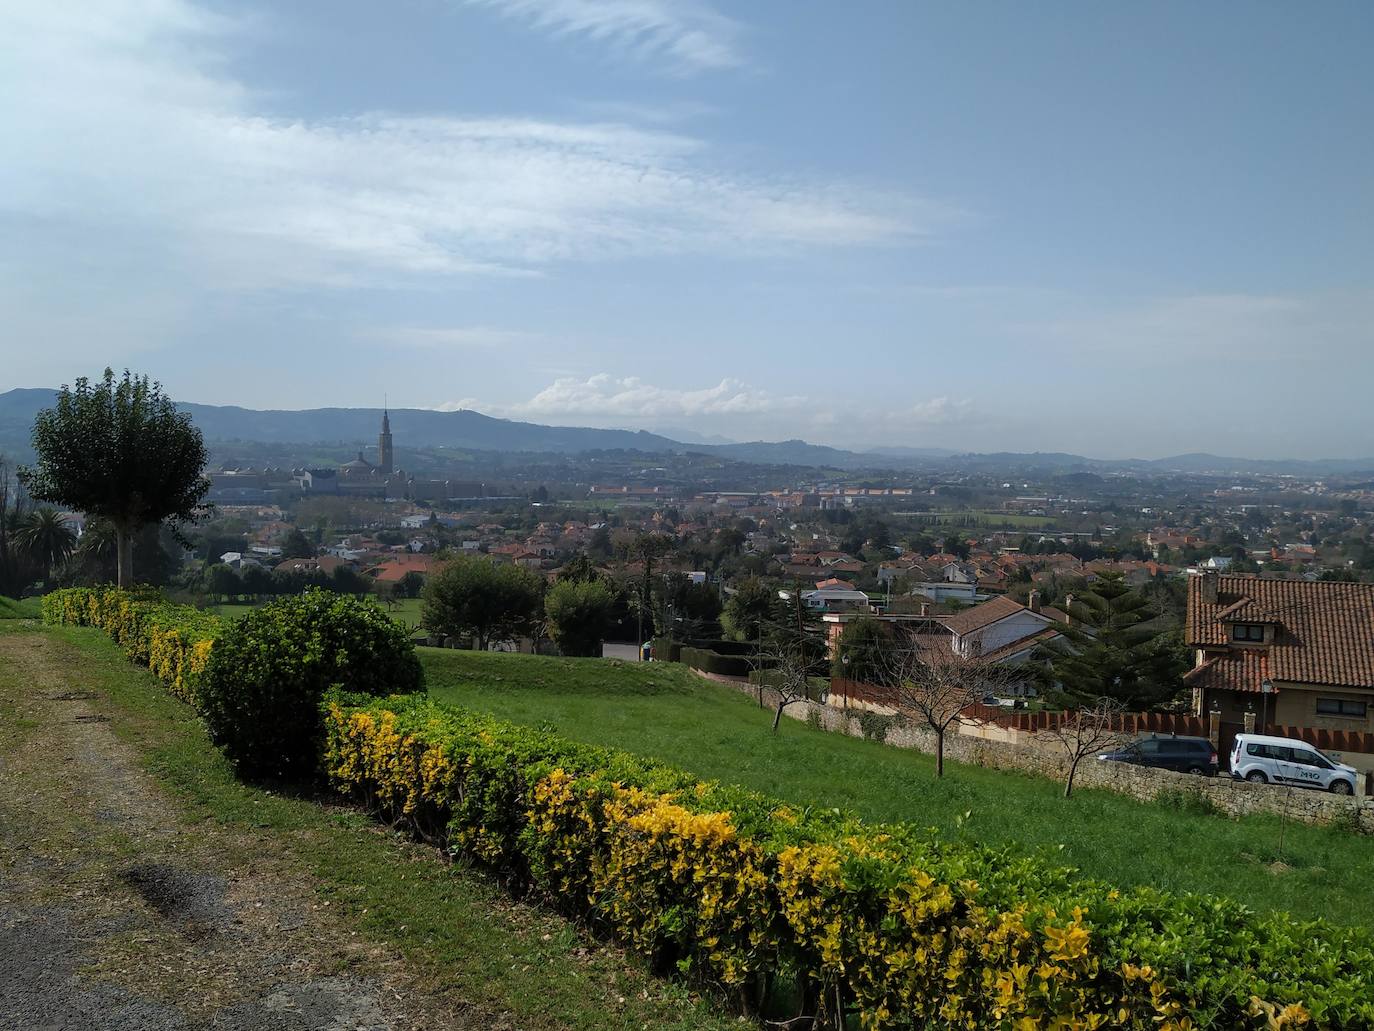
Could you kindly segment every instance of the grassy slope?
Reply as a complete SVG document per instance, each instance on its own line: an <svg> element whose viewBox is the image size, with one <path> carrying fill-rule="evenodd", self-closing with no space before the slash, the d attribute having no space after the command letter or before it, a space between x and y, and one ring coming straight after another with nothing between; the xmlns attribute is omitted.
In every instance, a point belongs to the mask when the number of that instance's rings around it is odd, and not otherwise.
<svg viewBox="0 0 1374 1031"><path fill-rule="evenodd" d="M39 618L41 603L37 598L18 600L6 597L0 595L0 619L22 619Z"/></svg>
<svg viewBox="0 0 1374 1031"><path fill-rule="evenodd" d="M922 754L826 733L787 719L775 738L768 733L770 716L736 691L700 680L678 664L640 664L421 649L431 692L437 697L527 723L545 723L574 738L662 758L706 778L738 783L796 803L846 807L874 820L905 821L934 828L949 838L966 838L1039 850L1053 860L1118 884L1149 884L1172 890L1197 890L1229 895L1257 909L1277 909L1349 923L1374 924L1374 898L1365 887L1374 877L1374 842L1345 832L1288 823L1282 859L1289 868L1274 872L1281 821L1267 816L1234 821L1137 802L1109 792L1084 790L1064 801L1059 784L1043 778L949 764L943 781L933 778L933 760Z"/></svg>
<svg viewBox="0 0 1374 1031"><path fill-rule="evenodd" d="M67 650L120 736L134 745L155 777L179 800L186 821L214 820L247 833L270 833L263 848L284 848L317 879L320 893L374 940L395 945L419 971L424 985L483 1007L511 1013L523 1029L722 1029L735 1024L679 987L628 964L621 952L582 939L571 923L529 905L512 902L504 890L479 872L443 864L433 851L382 829L360 812L267 792L237 781L190 708L170 696L147 671L131 665L116 647L96 631L66 628L38 631L30 623L0 621L0 633L29 633Z"/></svg>

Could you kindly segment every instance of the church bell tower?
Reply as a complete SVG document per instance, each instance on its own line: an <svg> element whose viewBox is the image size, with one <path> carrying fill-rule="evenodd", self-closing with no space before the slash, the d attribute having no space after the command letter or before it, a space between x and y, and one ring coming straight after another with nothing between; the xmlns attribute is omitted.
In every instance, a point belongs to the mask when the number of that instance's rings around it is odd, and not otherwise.
<svg viewBox="0 0 1374 1031"><path fill-rule="evenodd" d="M384 407L384 411L381 429L378 440L378 468L382 475L391 475L394 471L392 434L389 423L389 411Z"/></svg>

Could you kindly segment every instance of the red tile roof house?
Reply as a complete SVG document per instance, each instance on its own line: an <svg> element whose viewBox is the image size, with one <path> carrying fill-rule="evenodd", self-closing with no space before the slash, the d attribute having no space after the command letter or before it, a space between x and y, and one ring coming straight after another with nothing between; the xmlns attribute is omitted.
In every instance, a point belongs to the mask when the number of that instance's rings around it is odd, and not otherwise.
<svg viewBox="0 0 1374 1031"><path fill-rule="evenodd" d="M820 590L834 589L833 590L853 591L857 589L853 583L835 577L831 577L815 583L815 589Z"/></svg>
<svg viewBox="0 0 1374 1031"><path fill-rule="evenodd" d="M946 617L921 617L930 625L913 639L922 650L950 649L967 658L993 664L1014 666L1032 660L1038 648L1063 636L1055 624L1069 622L1068 614L1058 609L1041 605L1037 592L1033 592L1028 606L1006 596L998 597ZM1036 693L1030 677L1007 686L1012 695L1028 695ZM828 624L839 620L828 615L823 617ZM832 631L832 640L837 639L838 633ZM845 704L840 700L831 704Z"/></svg>
<svg viewBox="0 0 1374 1031"><path fill-rule="evenodd" d="M437 565L434 556L422 554L409 554L389 558L365 571L380 583L397 583L408 573L415 572L423 576L428 575Z"/></svg>
<svg viewBox="0 0 1374 1031"><path fill-rule="evenodd" d="M1183 679L1193 690L1193 712L1201 717L1218 708L1223 721L1257 729L1305 728L1374 734L1374 584L1266 579L1208 571L1189 579L1185 642L1195 651L1195 666Z"/></svg>
<svg viewBox="0 0 1374 1031"><path fill-rule="evenodd" d="M1031 592L1030 605L1024 605L1009 596L1001 596L954 614L944 621L944 625L952 635L951 648L968 658L978 657L998 663L1012 663L1027 660L1038 646L1061 635L1053 624L1069 622L1069 617L1064 611L1040 604L1038 592Z"/></svg>

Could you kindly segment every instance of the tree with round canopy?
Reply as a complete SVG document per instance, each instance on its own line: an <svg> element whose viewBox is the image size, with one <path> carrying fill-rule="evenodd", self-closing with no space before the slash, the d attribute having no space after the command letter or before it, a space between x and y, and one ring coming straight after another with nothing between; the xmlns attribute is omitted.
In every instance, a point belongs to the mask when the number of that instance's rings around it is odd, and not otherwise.
<svg viewBox="0 0 1374 1031"><path fill-rule="evenodd" d="M38 412L31 436L37 464L21 471L20 478L33 498L109 520L117 539L117 582L122 588L133 584L132 543L139 529L150 524L193 522L203 514L203 500L210 485L203 472L208 457L201 433L157 384L126 370L118 381L109 368L95 385L82 376L73 387L62 386L54 407Z"/></svg>

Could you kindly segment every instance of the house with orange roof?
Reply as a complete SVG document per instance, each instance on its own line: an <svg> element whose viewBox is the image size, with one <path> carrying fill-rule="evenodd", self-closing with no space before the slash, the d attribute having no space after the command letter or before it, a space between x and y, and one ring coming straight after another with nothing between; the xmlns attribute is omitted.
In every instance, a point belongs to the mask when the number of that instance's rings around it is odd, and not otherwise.
<svg viewBox="0 0 1374 1031"><path fill-rule="evenodd" d="M1208 569L1189 579L1185 630L1186 644L1194 650L1195 665L1183 678L1193 691L1193 712L1200 716L1219 709L1222 720L1258 728L1288 727L1374 733L1374 584L1276 579L1226 574Z"/></svg>
<svg viewBox="0 0 1374 1031"><path fill-rule="evenodd" d="M373 577L378 583L389 584L399 582L409 573L414 572L423 577L428 575L438 564L434 556L427 554L410 553L389 557L365 570L366 574Z"/></svg>

